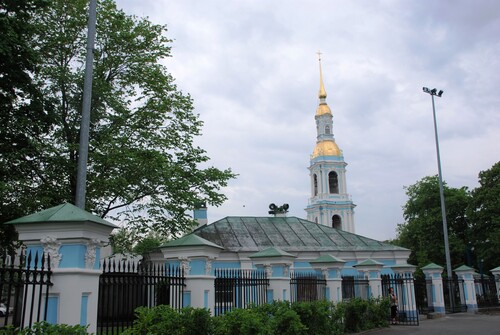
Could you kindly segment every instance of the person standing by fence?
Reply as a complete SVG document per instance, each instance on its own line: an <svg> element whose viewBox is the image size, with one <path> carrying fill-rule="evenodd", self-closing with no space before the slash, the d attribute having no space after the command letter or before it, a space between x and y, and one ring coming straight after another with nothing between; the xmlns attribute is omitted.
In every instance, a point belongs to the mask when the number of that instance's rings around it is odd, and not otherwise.
<svg viewBox="0 0 500 335"><path fill-rule="evenodd" d="M392 287L390 287L389 290L390 305L391 311L391 324L396 324L397 311L398 307L398 300L396 295Z"/></svg>

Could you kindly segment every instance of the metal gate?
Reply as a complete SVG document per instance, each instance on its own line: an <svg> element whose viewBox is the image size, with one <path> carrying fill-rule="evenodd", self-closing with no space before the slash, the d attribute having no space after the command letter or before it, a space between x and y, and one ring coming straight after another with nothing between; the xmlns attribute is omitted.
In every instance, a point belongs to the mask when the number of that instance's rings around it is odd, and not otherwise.
<svg viewBox="0 0 500 335"><path fill-rule="evenodd" d="M235 308L245 308L252 305L259 305L267 303L267 288L269 285L269 279L264 271L254 270L232 269L215 269L215 279L214 283L215 289L215 315L221 315Z"/></svg>
<svg viewBox="0 0 500 335"><path fill-rule="evenodd" d="M183 296L185 284L185 277L182 269L178 267L171 267L164 265L148 265L119 261L105 261L102 266L102 273L99 280L99 291L97 321L97 334L103 334L110 335L119 334L125 329L131 326L135 317L134 313L135 309L142 306L151 307L159 305L169 305L173 308L180 310L183 306Z"/></svg>
<svg viewBox="0 0 500 335"><path fill-rule="evenodd" d="M0 329L8 325L20 328L30 328L34 323L47 320L48 305L49 297L49 290L52 285L51 279L50 256L35 252L36 253L29 252L27 256L23 253L11 255L2 255L0 259L0 302L3 306L0 315Z"/></svg>
<svg viewBox="0 0 500 335"><path fill-rule="evenodd" d="M308 302L321 300L325 299L326 284L326 280L324 276L313 272L309 273L297 273L293 272L291 276L290 283L290 302Z"/></svg>
<svg viewBox="0 0 500 335"><path fill-rule="evenodd" d="M391 274L391 275L381 275L382 283L382 288L383 296L389 298L389 288L392 288L398 299L396 324L401 325L412 325L419 326L419 316L418 312L415 308L416 305L415 282L414 278L410 275ZM388 317L390 320L389 310L388 312Z"/></svg>
<svg viewBox="0 0 500 335"><path fill-rule="evenodd" d="M446 313L456 313L463 312L467 311L467 307L465 303L464 292L464 280L460 279L456 275L452 278L442 278L443 286L443 292L445 305L445 309Z"/></svg>

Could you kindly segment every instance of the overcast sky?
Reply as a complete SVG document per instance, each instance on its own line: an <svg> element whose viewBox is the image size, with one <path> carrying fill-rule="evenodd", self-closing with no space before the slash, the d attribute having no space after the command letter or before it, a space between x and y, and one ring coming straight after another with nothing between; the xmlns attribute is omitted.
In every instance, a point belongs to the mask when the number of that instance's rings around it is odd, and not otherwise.
<svg viewBox="0 0 500 335"><path fill-rule="evenodd" d="M327 102L333 113L333 132L347 164L347 189L355 204L355 225L357 234L381 240L395 238L397 224L403 222L402 207L407 199L403 187L411 185L425 176L437 174L436 152L430 95L421 92L423 86L445 90L436 102L443 177L450 187L478 187L478 173L489 168L500 159L500 1L464 0L375 1L371 0L334 1L330 0L237 0L117 0L118 7L130 14L149 17L152 22L168 25L168 37L172 39L172 58L165 61L179 88L192 96L196 111L204 122L203 135L196 142L209 153L212 165L222 169L230 167L239 175L223 192L230 198L222 207L208 209L209 223L227 216L267 216L269 203L290 204L290 216L306 218L305 210L310 194L309 159L316 142L315 113L318 102L319 76L317 50L321 50L324 83L328 95Z"/></svg>

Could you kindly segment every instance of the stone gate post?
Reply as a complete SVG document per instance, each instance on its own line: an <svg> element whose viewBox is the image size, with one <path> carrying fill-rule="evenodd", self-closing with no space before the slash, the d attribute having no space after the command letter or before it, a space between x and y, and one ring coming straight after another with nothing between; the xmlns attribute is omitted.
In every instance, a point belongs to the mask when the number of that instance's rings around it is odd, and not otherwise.
<svg viewBox="0 0 500 335"><path fill-rule="evenodd" d="M416 268L416 266L409 264L399 264L391 266L391 268L396 276L399 276L401 284L400 283L399 291L402 297L398 299L399 308L405 311L407 320L413 320L418 321L418 312L416 302L414 279L413 274Z"/></svg>
<svg viewBox="0 0 500 335"><path fill-rule="evenodd" d="M491 272L493 275L495 280L497 292L497 296L500 301L500 267L498 267L493 269L492 268Z"/></svg>
<svg viewBox="0 0 500 335"><path fill-rule="evenodd" d="M431 285L430 290L431 295L428 298L428 302L429 308L433 313L444 316L445 314L445 305L444 296L442 275L443 267L433 263L431 263L422 268L423 271L426 278L431 281Z"/></svg>
<svg viewBox="0 0 500 335"><path fill-rule="evenodd" d="M474 274L475 270L473 268L463 265L453 270L458 275L458 278L463 280L464 285L460 288L461 304L467 306L467 312L476 313L478 309L475 286L474 279Z"/></svg>
<svg viewBox="0 0 500 335"><path fill-rule="evenodd" d="M61 205L11 221L6 223L15 226L20 239L29 251L43 253L50 255L52 274L51 280L53 284L49 291L49 295L44 297L48 301L47 310L47 322L74 325L89 325L88 332L96 333L99 280L101 272L99 267L100 251L103 244L108 242L108 238L111 232L116 226L71 204L66 203Z"/></svg>
<svg viewBox="0 0 500 335"><path fill-rule="evenodd" d="M187 307L204 308L208 309L213 313L215 309L215 305L214 272L212 268L212 262L217 259L223 247L213 243L194 234L190 234L176 240L170 241L160 248L163 254L163 260L155 260L158 261L166 261L172 264L177 264L183 269L186 280L186 286L184 290L183 301L183 307Z"/></svg>
<svg viewBox="0 0 500 335"><path fill-rule="evenodd" d="M290 267L292 266L295 256L277 248L272 247L248 256L254 263L257 269L263 269L266 273L269 280L269 288L267 292L267 301L271 302L275 300L285 300L290 301Z"/></svg>
<svg viewBox="0 0 500 335"><path fill-rule="evenodd" d="M365 278L369 279L369 287L368 298L378 298L382 296L381 277L381 270L384 264L371 259L368 259L353 266L357 269L357 270L365 274Z"/></svg>
<svg viewBox="0 0 500 335"><path fill-rule="evenodd" d="M335 302L342 302L342 284L341 271L345 263L345 261L330 255L323 255L309 262L312 268L318 271L321 271L325 277L327 283L326 287L325 298L330 301Z"/></svg>

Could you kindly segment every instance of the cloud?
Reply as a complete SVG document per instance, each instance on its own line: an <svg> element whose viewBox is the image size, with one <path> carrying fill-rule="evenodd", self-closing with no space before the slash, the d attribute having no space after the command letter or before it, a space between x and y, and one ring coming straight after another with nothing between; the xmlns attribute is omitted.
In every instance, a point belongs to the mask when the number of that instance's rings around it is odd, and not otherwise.
<svg viewBox="0 0 500 335"><path fill-rule="evenodd" d="M422 92L422 86L444 90L443 98L436 98L436 104L444 179L452 187L476 187L478 172L489 168L499 159L500 97L498 89L500 85L500 39L500 4L496 1L422 1L404 2L392 0L370 1L263 1L187 1L117 0L126 13L149 17L153 22L169 26L168 37L173 39L173 57L164 61L181 90L192 94L197 112L205 123L202 136L196 142L210 154L212 164L220 168L231 167L239 176L224 191L230 199L220 208L209 208L209 221L232 215L266 216L269 203L290 203L290 215L304 217L310 193L309 161L316 139L314 116L318 101L319 75L316 51L321 50L324 81L328 95L327 100L334 116L334 134L347 162L347 189L356 205L356 233L378 239L395 238L397 224L403 222L401 208L407 200L402 186L409 186L425 176L437 174L437 169L431 98Z"/></svg>

